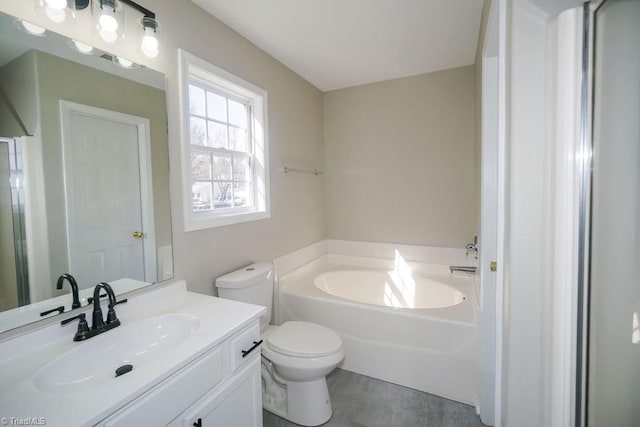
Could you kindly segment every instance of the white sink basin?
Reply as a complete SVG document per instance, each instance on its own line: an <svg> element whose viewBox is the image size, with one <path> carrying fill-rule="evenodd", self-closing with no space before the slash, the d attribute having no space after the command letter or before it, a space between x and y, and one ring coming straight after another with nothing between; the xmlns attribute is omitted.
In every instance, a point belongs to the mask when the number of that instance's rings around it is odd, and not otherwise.
<svg viewBox="0 0 640 427"><path fill-rule="evenodd" d="M116 379L115 370L124 365L133 365L133 370L125 375L134 375L137 368L153 361L154 357L173 347L177 346L196 331L201 324L197 318L187 314L168 314L123 325L78 344L76 348L61 355L38 370L33 378L35 386L44 391L57 393L84 390Z"/></svg>

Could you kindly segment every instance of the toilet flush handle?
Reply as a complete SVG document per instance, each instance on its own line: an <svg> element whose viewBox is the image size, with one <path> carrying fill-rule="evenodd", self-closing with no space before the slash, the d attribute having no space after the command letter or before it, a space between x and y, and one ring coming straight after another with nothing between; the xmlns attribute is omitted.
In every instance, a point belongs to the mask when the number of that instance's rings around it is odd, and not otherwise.
<svg viewBox="0 0 640 427"><path fill-rule="evenodd" d="M253 341L253 345L254 344L249 350L243 350L241 351L243 359L245 357L258 347L259 347L263 340L259 340L261 341Z"/></svg>

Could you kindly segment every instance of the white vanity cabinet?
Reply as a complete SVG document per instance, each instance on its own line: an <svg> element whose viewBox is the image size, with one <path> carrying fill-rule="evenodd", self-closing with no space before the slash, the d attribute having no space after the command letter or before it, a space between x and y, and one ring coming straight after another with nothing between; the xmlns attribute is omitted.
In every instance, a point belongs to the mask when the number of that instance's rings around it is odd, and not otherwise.
<svg viewBox="0 0 640 427"><path fill-rule="evenodd" d="M209 427L213 426L238 427L262 426L261 378L260 373L260 355L252 356L250 361L222 386L213 389L171 423L171 426L180 427Z"/></svg>
<svg viewBox="0 0 640 427"><path fill-rule="evenodd" d="M0 341L0 416L18 420L34 416L46 420L47 426L118 426L229 426L249 427L262 425L260 336L259 319L266 311L264 307L188 292L184 280L177 280L144 293L128 297L128 302L116 309L122 325L82 342L73 341L75 328L60 325L59 321ZM126 365L131 365L131 369L121 375L115 374Z"/></svg>
<svg viewBox="0 0 640 427"><path fill-rule="evenodd" d="M186 427L198 426L253 427L262 426L261 380L260 339L259 323L257 319L248 326L233 335L214 348L190 363L98 424L102 426L157 426L166 425Z"/></svg>

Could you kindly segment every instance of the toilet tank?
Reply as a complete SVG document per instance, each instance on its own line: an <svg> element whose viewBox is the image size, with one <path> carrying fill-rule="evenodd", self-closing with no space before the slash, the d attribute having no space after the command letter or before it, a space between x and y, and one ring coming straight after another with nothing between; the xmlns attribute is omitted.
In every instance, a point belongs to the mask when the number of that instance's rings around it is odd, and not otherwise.
<svg viewBox="0 0 640 427"><path fill-rule="evenodd" d="M244 302L252 304L265 306L268 310L260 319L261 330L270 323L272 308L274 276L272 263L255 263L248 266L217 278L215 284L218 291L218 295L222 298Z"/></svg>

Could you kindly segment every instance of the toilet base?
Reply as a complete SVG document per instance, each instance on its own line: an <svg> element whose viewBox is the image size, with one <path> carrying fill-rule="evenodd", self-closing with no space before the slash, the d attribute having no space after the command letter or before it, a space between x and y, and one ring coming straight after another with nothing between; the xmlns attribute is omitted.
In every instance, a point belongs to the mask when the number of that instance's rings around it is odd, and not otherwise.
<svg viewBox="0 0 640 427"><path fill-rule="evenodd" d="M332 414L332 409L325 376L320 379L307 382L286 382L287 390L287 401L288 415L287 419L298 424L305 426L316 426L324 423L330 419Z"/></svg>
<svg viewBox="0 0 640 427"><path fill-rule="evenodd" d="M317 380L302 382L288 381L273 377L274 372L263 363L262 375L263 383L263 408L276 415L300 425L307 426L317 426L328 421L332 415L332 409L325 376Z"/></svg>

